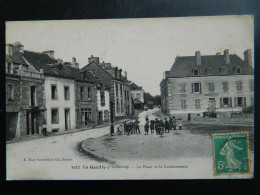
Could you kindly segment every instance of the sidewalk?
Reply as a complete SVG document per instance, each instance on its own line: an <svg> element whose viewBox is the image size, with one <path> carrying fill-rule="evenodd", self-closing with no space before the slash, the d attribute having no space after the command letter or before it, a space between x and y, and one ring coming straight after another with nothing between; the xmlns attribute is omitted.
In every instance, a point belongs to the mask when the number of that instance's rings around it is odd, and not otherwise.
<svg viewBox="0 0 260 195"><path fill-rule="evenodd" d="M75 133L82 131L93 129L98 129L103 127L107 127L110 126L110 123L106 123L108 124L105 124L89 127L77 129L71 129L66 131L56 132L49 132L47 137L42 134L30 135L23 136L19 139L14 139L10 141L6 141L6 144L10 144L11 143L27 141L37 139L46 138L56 136L68 134ZM130 117L132 118L128 118L124 119L114 122L114 125L125 122L126 121L130 121L135 119L137 117Z"/></svg>

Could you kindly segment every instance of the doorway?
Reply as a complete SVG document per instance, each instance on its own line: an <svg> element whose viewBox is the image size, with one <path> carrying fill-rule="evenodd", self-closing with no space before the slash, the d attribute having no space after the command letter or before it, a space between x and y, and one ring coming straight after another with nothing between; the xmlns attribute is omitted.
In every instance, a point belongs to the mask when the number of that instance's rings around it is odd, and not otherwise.
<svg viewBox="0 0 260 195"><path fill-rule="evenodd" d="M208 111L211 112L215 112L216 110L216 102L215 98L209 98L208 107Z"/></svg>
<svg viewBox="0 0 260 195"><path fill-rule="evenodd" d="M65 130L68 130L70 127L70 110L69 109L65 109Z"/></svg>
<svg viewBox="0 0 260 195"><path fill-rule="evenodd" d="M103 113L104 112L100 111L98 113L98 122L99 124L103 124Z"/></svg>

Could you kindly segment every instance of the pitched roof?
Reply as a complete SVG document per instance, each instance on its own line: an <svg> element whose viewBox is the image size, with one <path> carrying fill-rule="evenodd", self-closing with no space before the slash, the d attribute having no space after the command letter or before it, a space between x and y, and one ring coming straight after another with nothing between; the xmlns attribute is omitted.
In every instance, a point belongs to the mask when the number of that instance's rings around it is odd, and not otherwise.
<svg viewBox="0 0 260 195"><path fill-rule="evenodd" d="M235 54L230 54L230 63L228 64L227 65L224 59L224 55L209 55L201 56L201 65L196 65L196 56L188 56L176 57L175 61L173 65L170 70L171 71L166 71L166 77L193 77L193 69L197 68L200 72L198 76L208 76L207 71L211 67L213 71L213 75L222 75L220 70L223 66L227 68L227 72L228 73L223 76L230 75L234 75L235 73L235 68L239 66L241 69L241 74L248 75L253 75L254 73L254 69L246 63L239 57Z"/></svg>
<svg viewBox="0 0 260 195"><path fill-rule="evenodd" d="M139 86L134 83L131 83L130 86L130 90L142 90L142 87Z"/></svg>
<svg viewBox="0 0 260 195"><path fill-rule="evenodd" d="M25 59L35 68L39 71L41 70L39 69L43 69L45 74L53 76L57 76L57 73L51 69L48 65L49 64L55 64L59 62L56 59L52 58L47 54L35 52L24 50L23 54L22 54Z"/></svg>

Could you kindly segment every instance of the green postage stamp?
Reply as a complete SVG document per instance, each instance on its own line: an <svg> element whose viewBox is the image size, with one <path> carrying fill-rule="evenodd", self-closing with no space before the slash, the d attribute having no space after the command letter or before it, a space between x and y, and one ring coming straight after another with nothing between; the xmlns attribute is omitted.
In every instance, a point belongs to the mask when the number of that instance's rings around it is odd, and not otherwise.
<svg viewBox="0 0 260 195"><path fill-rule="evenodd" d="M237 133L212 134L213 139L214 161L214 171L216 175L222 174L233 173L249 173L248 146L247 142L248 144L247 138L248 140L248 136L247 132L241 132Z"/></svg>

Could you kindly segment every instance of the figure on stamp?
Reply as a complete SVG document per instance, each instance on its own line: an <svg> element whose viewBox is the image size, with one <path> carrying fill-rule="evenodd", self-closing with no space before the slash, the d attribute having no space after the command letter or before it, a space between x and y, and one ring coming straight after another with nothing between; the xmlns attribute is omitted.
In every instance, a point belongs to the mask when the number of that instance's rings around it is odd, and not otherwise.
<svg viewBox="0 0 260 195"><path fill-rule="evenodd" d="M227 163L226 168L231 168L238 169L236 168L240 169L241 165L242 162L236 159L235 158L234 153L235 155L235 150L241 150L244 148L240 148L237 144L238 141L231 138L231 136L229 136L227 141L224 145L220 151L220 155L221 155L226 157L226 161Z"/></svg>

